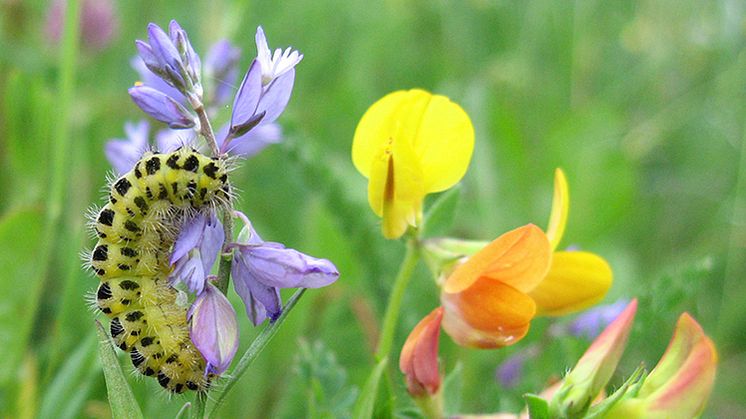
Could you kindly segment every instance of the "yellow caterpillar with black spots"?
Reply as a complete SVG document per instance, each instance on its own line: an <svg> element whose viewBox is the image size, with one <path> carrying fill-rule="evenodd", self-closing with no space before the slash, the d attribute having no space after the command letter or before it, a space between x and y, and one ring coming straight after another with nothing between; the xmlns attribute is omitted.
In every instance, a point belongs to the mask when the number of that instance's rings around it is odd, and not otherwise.
<svg viewBox="0 0 746 419"><path fill-rule="evenodd" d="M90 256L90 266L101 281L96 294L96 306L111 319L110 330L112 338L122 350L130 352L132 363L143 375L156 377L161 386L174 393L181 393L186 390L206 391L214 375L205 373L205 361L190 339L186 304L177 302L179 292L170 285L168 278L171 269L168 262L169 255L182 223L189 216L202 211L212 210L230 200L225 160L205 156L192 149L181 148L169 154L147 154L135 164L133 169L113 182L109 196L109 202L97 213L93 225L99 240Z"/></svg>

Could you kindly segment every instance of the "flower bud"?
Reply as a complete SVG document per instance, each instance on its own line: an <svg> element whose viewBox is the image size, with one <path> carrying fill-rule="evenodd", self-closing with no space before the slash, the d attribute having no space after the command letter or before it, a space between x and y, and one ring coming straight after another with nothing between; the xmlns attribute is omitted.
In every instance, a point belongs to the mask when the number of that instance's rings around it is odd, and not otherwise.
<svg viewBox="0 0 746 419"><path fill-rule="evenodd" d="M581 417L587 410L591 403L604 388L614 372L624 350L637 308L637 301L635 298L627 307L597 338L566 377L550 403L550 412L553 417Z"/></svg>
<svg viewBox="0 0 746 419"><path fill-rule="evenodd" d="M197 297L190 310L191 324L191 340L207 362L209 372L220 374L228 368L238 348L239 341L236 314L228 299L213 284L207 283L203 292Z"/></svg>
<svg viewBox="0 0 746 419"><path fill-rule="evenodd" d="M609 413L609 418L638 417L698 417L703 411L714 384L718 356L712 340L705 335L700 325L689 314L684 313L679 318L674 335L664 355L643 383L636 397L624 399L617 403Z"/></svg>
<svg viewBox="0 0 746 419"><path fill-rule="evenodd" d="M441 378L438 366L438 341L440 333L440 326L443 316L443 307L438 307L419 322L409 335L402 349L399 365L401 372L405 374L408 391L413 397L417 398L438 393L441 383Z"/></svg>

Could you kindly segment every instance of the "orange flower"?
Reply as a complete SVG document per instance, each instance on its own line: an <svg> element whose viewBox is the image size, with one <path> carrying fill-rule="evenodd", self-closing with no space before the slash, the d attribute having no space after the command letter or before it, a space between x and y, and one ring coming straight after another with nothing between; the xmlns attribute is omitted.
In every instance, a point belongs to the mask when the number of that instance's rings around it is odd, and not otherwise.
<svg viewBox="0 0 746 419"><path fill-rule="evenodd" d="M530 224L502 235L457 267L446 280L441 295L441 301L444 309L443 326L447 333L460 345L484 348L497 348L515 343L528 332L530 322L536 312L536 304L528 294L543 280L550 266L551 258L551 249L549 241L543 231L534 225Z"/></svg>

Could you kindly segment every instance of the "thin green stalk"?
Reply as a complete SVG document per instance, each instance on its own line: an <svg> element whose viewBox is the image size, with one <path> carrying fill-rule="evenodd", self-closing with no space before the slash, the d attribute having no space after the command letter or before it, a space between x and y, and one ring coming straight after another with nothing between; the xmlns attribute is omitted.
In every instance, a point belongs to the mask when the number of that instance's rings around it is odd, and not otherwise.
<svg viewBox="0 0 746 419"><path fill-rule="evenodd" d="M389 355L392 346L398 318L405 291L420 257L417 238L413 236L407 242L406 253L394 283L387 307L376 353L376 359L379 361Z"/></svg>
<svg viewBox="0 0 746 419"><path fill-rule="evenodd" d="M230 391L240 378L247 370L277 332L306 290L305 288L300 288L294 293L285 306L282 313L278 319L265 327L254 340L250 346L243 355L234 369L230 373L230 379L227 381L223 390L219 395L215 404L208 415L203 417L208 418L214 415L222 404Z"/></svg>

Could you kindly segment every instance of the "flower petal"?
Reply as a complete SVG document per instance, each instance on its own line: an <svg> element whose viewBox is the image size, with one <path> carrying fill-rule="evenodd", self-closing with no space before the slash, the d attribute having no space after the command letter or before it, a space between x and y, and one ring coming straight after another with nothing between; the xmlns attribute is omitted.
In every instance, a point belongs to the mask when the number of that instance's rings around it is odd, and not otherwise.
<svg viewBox="0 0 746 419"><path fill-rule="evenodd" d="M283 74L272 81L265 89L265 91L258 103L255 114L259 114L265 111L265 115L260 123L263 124L274 122L285 109L290 99L294 83L295 75L295 70L291 68Z"/></svg>
<svg viewBox="0 0 746 419"><path fill-rule="evenodd" d="M141 85L130 88L128 91L133 100L142 110L155 119L168 124L170 128L177 129L192 128L195 124L195 118L180 104L174 99L158 90L145 86Z"/></svg>
<svg viewBox="0 0 746 419"><path fill-rule="evenodd" d="M246 123L255 115L258 102L262 92L261 77L261 67L257 60L253 60L248 71L247 71L235 97L233 105L230 125L232 129Z"/></svg>
<svg viewBox="0 0 746 419"><path fill-rule="evenodd" d="M207 220L205 216L200 214L186 221L183 225L175 242L169 263L172 264L187 255L189 251L196 247L199 243L204 231Z"/></svg>
<svg viewBox="0 0 746 419"><path fill-rule="evenodd" d="M208 282L204 292L198 296L193 305L191 324L191 339L197 348L208 363L208 367L213 373L220 374L228 368L238 348L238 331L236 313L227 298L215 287Z"/></svg>
<svg viewBox="0 0 746 419"><path fill-rule="evenodd" d="M244 158L252 157L260 152L268 146L272 144L276 144L282 141L282 129L277 123L264 124L262 123L249 131L249 132L240 137L233 139L221 151L226 153Z"/></svg>
<svg viewBox="0 0 746 419"><path fill-rule="evenodd" d="M555 172L554 186L554 190L551 213L547 229L547 235L551 244L552 250L556 249L563 236L567 221L569 210L569 190L566 178L563 171L558 167Z"/></svg>
<svg viewBox="0 0 746 419"><path fill-rule="evenodd" d="M530 322L535 312L535 304L532 299L520 291L501 282L482 277L471 284L468 288L456 293L442 292L441 301L445 310L443 326L447 333L460 345L484 348L495 348L510 345L521 339L528 331Z"/></svg>
<svg viewBox="0 0 746 419"><path fill-rule="evenodd" d="M528 293L537 303L538 315L558 316L582 310L595 304L603 299L611 286L613 274L607 262L599 256L592 253L580 251L570 251L566 252L554 252L551 267L545 279L534 289Z"/></svg>
<svg viewBox="0 0 746 419"><path fill-rule="evenodd" d="M323 287L335 281L339 276L337 269L330 261L311 257L295 250L286 248L278 243L265 243L259 246L248 246L246 254L248 258L248 269L256 280L270 287L285 288L297 287L312 288Z"/></svg>
<svg viewBox="0 0 746 419"><path fill-rule="evenodd" d="M504 234L496 239L457 268L446 281L444 289L448 293L457 293L471 286L474 282L483 277L502 282L524 293L533 290L544 278L550 265L551 257L550 245L543 231L533 224L529 224Z"/></svg>

